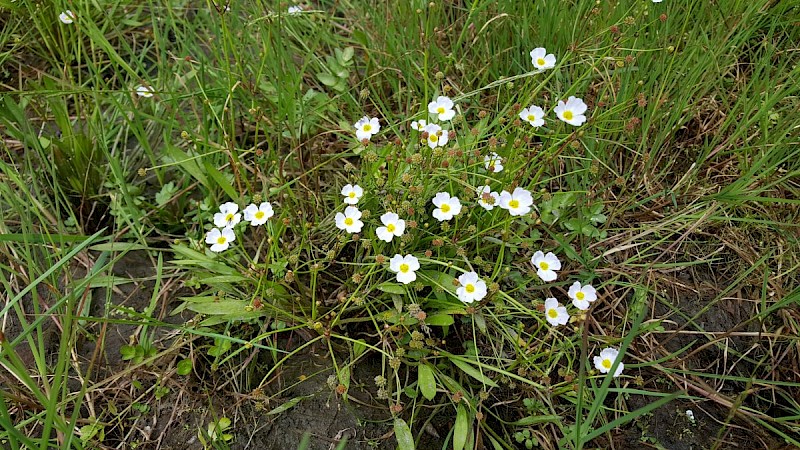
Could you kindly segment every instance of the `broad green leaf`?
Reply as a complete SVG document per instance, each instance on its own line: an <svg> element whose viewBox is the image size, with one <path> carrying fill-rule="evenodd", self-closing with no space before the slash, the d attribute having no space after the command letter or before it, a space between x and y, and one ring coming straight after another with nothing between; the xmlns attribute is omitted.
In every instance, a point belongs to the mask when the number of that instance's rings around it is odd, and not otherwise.
<svg viewBox="0 0 800 450"><path fill-rule="evenodd" d="M356 359L364 353L364 352L367 348L365 341L361 339L354 341L353 344L353 349L354 359Z"/></svg>
<svg viewBox="0 0 800 450"><path fill-rule="evenodd" d="M354 54L354 48L352 47L346 47L342 52L341 59L345 61L346 62L351 60Z"/></svg>
<svg viewBox="0 0 800 450"><path fill-rule="evenodd" d="M430 326L448 326L453 324L454 320L452 316L445 314L434 314L429 316L425 319L425 323Z"/></svg>
<svg viewBox="0 0 800 450"><path fill-rule="evenodd" d="M387 293L401 295L405 295L406 291L404 287L396 283L391 282L387 281L377 286L377 289Z"/></svg>
<svg viewBox="0 0 800 450"><path fill-rule="evenodd" d="M415 445L414 440L410 430L407 424L403 419L397 418L394 423L394 428L395 436L397 440L399 450L415 450Z"/></svg>
<svg viewBox="0 0 800 450"><path fill-rule="evenodd" d="M316 75L319 81L325 85L331 87L335 85L339 82L339 79L333 75L328 73L321 72Z"/></svg>
<svg viewBox="0 0 800 450"><path fill-rule="evenodd" d="M187 375L191 373L192 367L192 360L187 358L177 363L176 374L183 376Z"/></svg>
<svg viewBox="0 0 800 450"><path fill-rule="evenodd" d="M457 407L457 414L453 431L453 450L462 450L466 443L468 435L469 421L468 413L462 402Z"/></svg>
<svg viewBox="0 0 800 450"><path fill-rule="evenodd" d="M426 364L421 364L418 368L418 382L422 395L428 400L433 400L436 394L436 380L432 368Z"/></svg>

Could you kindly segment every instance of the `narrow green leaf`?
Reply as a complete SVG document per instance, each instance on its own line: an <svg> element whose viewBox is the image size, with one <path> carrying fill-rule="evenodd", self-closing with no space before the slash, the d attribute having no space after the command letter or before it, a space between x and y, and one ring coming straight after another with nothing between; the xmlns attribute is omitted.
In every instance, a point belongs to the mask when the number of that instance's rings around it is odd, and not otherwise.
<svg viewBox="0 0 800 450"><path fill-rule="evenodd" d="M206 172L215 183L228 195L230 199L236 200L239 196L235 189L224 175L218 170L210 164L207 161L204 165Z"/></svg>
<svg viewBox="0 0 800 450"><path fill-rule="evenodd" d="M492 380L487 377L478 370L468 363L457 359L452 358L449 360L466 374L479 381L486 385L494 387L498 387L498 385Z"/></svg>
<svg viewBox="0 0 800 450"><path fill-rule="evenodd" d="M453 431L453 450L462 450L466 443L468 435L469 425L469 419L467 410L461 402L457 409L457 414Z"/></svg>
<svg viewBox="0 0 800 450"><path fill-rule="evenodd" d="M410 430L407 424L403 419L397 418L394 423L394 428L395 436L397 440L399 450L415 450L415 445L414 440Z"/></svg>
<svg viewBox="0 0 800 450"><path fill-rule="evenodd" d="M286 411L295 406L301 401L311 396L302 396L300 397L296 397L287 401L279 406L273 409L266 413L266 415L272 415L279 414Z"/></svg>

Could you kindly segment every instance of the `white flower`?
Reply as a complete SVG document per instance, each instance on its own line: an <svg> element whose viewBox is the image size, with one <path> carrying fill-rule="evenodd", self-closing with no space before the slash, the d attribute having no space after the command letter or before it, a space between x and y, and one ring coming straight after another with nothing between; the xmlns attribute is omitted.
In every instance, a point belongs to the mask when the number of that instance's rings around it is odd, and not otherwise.
<svg viewBox="0 0 800 450"><path fill-rule="evenodd" d="M541 71L555 67L556 57L552 54L547 54L546 49L544 48L535 48L529 53L532 59L532 63L535 67Z"/></svg>
<svg viewBox="0 0 800 450"><path fill-rule="evenodd" d="M449 139L448 131L442 129L439 125L433 124L429 124L425 126L424 131L428 133L427 141L430 148L433 149L437 147L444 147L447 143Z"/></svg>
<svg viewBox="0 0 800 450"><path fill-rule="evenodd" d="M587 105L582 100L570 95L566 103L560 100L554 110L559 119L573 126L581 126L586 120L585 113L587 109Z"/></svg>
<svg viewBox="0 0 800 450"><path fill-rule="evenodd" d="M421 120L417 121L413 121L411 124L411 128L418 131L424 131L425 126L426 128L427 122L424 120Z"/></svg>
<svg viewBox="0 0 800 450"><path fill-rule="evenodd" d="M589 307L591 302L594 302L597 298L596 292L595 288L590 285L581 286L580 282L576 281L570 288L567 295L572 299L572 304L581 310L587 310Z"/></svg>
<svg viewBox="0 0 800 450"><path fill-rule="evenodd" d="M652 0L654 4L655 3L660 3L663 1L661 0Z"/></svg>
<svg viewBox="0 0 800 450"><path fill-rule="evenodd" d="M504 167L502 163L504 159L494 152L492 152L484 156L484 162L486 170L492 173L497 173L502 171Z"/></svg>
<svg viewBox="0 0 800 450"><path fill-rule="evenodd" d="M429 113L437 116L439 121L449 121L455 116L455 112L453 109L454 103L449 97L443 96L439 96L436 100L429 103L428 108Z"/></svg>
<svg viewBox="0 0 800 450"><path fill-rule="evenodd" d="M252 226L264 225L274 214L273 206L268 202L263 202L259 205L251 204L244 209L244 220L249 221Z"/></svg>
<svg viewBox="0 0 800 450"><path fill-rule="evenodd" d="M525 108L520 111L519 116L522 120L526 121L534 127L540 127L544 125L544 118L543 120L545 114L542 108L532 105L531 107Z"/></svg>
<svg viewBox="0 0 800 450"><path fill-rule="evenodd" d="M139 85L135 89L138 96L142 97L149 98L153 97L154 93L153 89L149 86Z"/></svg>
<svg viewBox="0 0 800 450"><path fill-rule="evenodd" d="M547 298L545 301L545 313L546 319L552 326L565 325L569 319L569 315L567 312L566 307L562 306L555 298Z"/></svg>
<svg viewBox="0 0 800 450"><path fill-rule="evenodd" d="M458 198L456 197L451 197L449 193L445 192L438 192L432 200L432 202L437 208L432 212L433 217L441 221L451 220L452 218L460 213L462 206Z"/></svg>
<svg viewBox="0 0 800 450"><path fill-rule="evenodd" d="M363 214L354 206L347 206L343 214L342 212L336 213L335 218L336 226L340 229L347 231L349 233L359 233L363 227L363 223L360 219Z"/></svg>
<svg viewBox="0 0 800 450"><path fill-rule="evenodd" d="M420 268L420 265L417 258L410 254L403 256L396 254L390 260L390 271L397 273L396 280L404 284L410 283L416 280L416 276L415 272Z"/></svg>
<svg viewBox="0 0 800 450"><path fill-rule="evenodd" d="M399 217L396 213L388 212L379 217L384 226L376 228L376 234L378 238L386 242L391 242L395 236L399 237L403 235L405 228L405 221L399 218Z"/></svg>
<svg viewBox="0 0 800 450"><path fill-rule="evenodd" d="M359 185L355 185L347 184L342 189L340 194L344 196L344 203L351 205L357 204L360 199L363 195L363 189Z"/></svg>
<svg viewBox="0 0 800 450"><path fill-rule="evenodd" d="M221 229L215 228L211 229L206 235L205 243L211 244L210 250L214 252L220 252L229 248L229 243L235 241L235 235L231 227L225 227Z"/></svg>
<svg viewBox="0 0 800 450"><path fill-rule="evenodd" d="M59 20L64 24L72 24L77 18L75 14L70 10L67 10L59 14Z"/></svg>
<svg viewBox="0 0 800 450"><path fill-rule="evenodd" d="M458 277L460 287L457 288L456 293L459 299L460 300L465 303L471 303L483 299L487 293L487 287L485 282L478 277L477 273L473 272L469 272L463 274Z"/></svg>
<svg viewBox="0 0 800 450"><path fill-rule="evenodd" d="M533 204L532 194L527 190L518 187L514 189L513 193L510 193L504 190L500 192L499 201L499 206L504 209L508 210L512 216L521 216L529 213Z"/></svg>
<svg viewBox="0 0 800 450"><path fill-rule="evenodd" d="M691 409L687 409L685 412L685 414L690 423L695 424L695 417L694 413Z"/></svg>
<svg viewBox="0 0 800 450"><path fill-rule="evenodd" d="M290 6L287 11L289 15L297 15L303 12L303 8L300 6Z"/></svg>
<svg viewBox="0 0 800 450"><path fill-rule="evenodd" d="M554 281L557 277L556 271L561 269L561 264L559 260L552 252L548 252L546 255L541 251L536 251L530 261L537 270L537 274L543 281L547 282Z"/></svg>
<svg viewBox="0 0 800 450"><path fill-rule="evenodd" d="M356 136L358 139L360 141L365 139L370 140L373 135L377 134L380 130L380 124L378 118L369 118L368 116L364 116L357 122L353 125L356 129Z"/></svg>
<svg viewBox="0 0 800 450"><path fill-rule="evenodd" d="M596 369L602 373L608 373L614 363L618 358L619 354L618 350L613 348L606 348L601 351L599 356L594 356L594 364ZM621 373L623 371L624 365L620 359L613 377L618 377Z"/></svg>
<svg viewBox="0 0 800 450"><path fill-rule="evenodd" d="M231 202L227 202L220 206L220 212L214 214L213 219L214 225L221 228L224 227L233 227L241 221L241 215L238 211L238 205Z"/></svg>
<svg viewBox="0 0 800 450"><path fill-rule="evenodd" d="M491 210L499 204L499 193L491 191L490 186L484 186L477 189L478 200L477 201L480 206L487 210Z"/></svg>

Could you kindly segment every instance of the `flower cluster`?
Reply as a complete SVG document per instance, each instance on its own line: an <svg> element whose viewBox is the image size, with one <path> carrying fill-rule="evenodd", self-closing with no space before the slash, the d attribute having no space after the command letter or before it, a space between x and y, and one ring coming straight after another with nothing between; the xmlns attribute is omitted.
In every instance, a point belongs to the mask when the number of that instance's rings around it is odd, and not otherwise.
<svg viewBox="0 0 800 450"><path fill-rule="evenodd" d="M440 95L427 104L427 118L412 121L410 127L418 133L420 145L426 145L433 150L446 146L456 135L446 123L453 120L457 113L455 102L449 97ZM476 188L477 204L489 212L497 207L507 211L513 217L529 215L534 205L532 193L523 187L493 190L488 179L486 185ZM348 184L341 190L346 206L344 212L337 212L335 216L336 227L349 233L360 233L363 227L361 211L355 206L364 193L361 187ZM474 271L463 271L457 279L455 295L465 304L483 300L488 294L487 283ZM586 114L588 107L580 98L569 96L566 101L560 99L552 110L558 119L572 126L582 126L587 120ZM435 194L431 201L434 207L431 215L440 222L450 221L460 215L464 207L460 199L449 192L443 191ZM417 280L417 272L421 267L419 259L412 254L396 254L389 261L389 271L395 274L396 281L407 285ZM555 281L561 268L561 261L551 252L536 251L530 260L539 278L545 282ZM379 217L382 225L376 228L375 234L379 240L389 243L396 237L402 236L406 229L406 222L395 212L388 211ZM573 306L581 311L586 311L597 298L596 289L591 285L576 281L570 286L567 294ZM555 298L549 296L544 303L544 318L553 326L565 325L571 320L567 308ZM596 370L607 374L616 363L615 378L623 371L621 357L616 349L606 348L594 360ZM364 116L354 124L357 139L365 144L381 129L377 118ZM536 48L530 52L533 66L540 72L556 67L556 57L544 48ZM544 126L546 113L541 106L531 105L519 110L519 118L535 128ZM504 158L493 150L483 157L484 169L492 175L504 171Z"/></svg>
<svg viewBox="0 0 800 450"><path fill-rule="evenodd" d="M205 242L211 245L210 250L214 252L221 252L229 248L230 244L236 240L236 236L234 232L234 227L242 221L242 213L239 213L239 207L236 203L230 202L226 202L220 206L219 212L215 213L213 217L213 222L215 227L206 233ZM263 202L258 205L254 204L249 205L243 210L244 221L249 222L251 226L257 226L264 225L270 218L274 216L274 211L270 202Z"/></svg>

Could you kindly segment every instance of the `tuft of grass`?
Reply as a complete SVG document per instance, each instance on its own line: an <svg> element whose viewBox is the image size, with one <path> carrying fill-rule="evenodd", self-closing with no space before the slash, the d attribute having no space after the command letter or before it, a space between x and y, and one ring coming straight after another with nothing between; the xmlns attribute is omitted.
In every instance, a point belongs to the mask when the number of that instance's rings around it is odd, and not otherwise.
<svg viewBox="0 0 800 450"><path fill-rule="evenodd" d="M403 450L422 445L439 426L437 447L564 448L608 447L663 407L690 404L705 409L702 445L717 449L751 429L767 448L778 442L799 446L798 319L798 108L797 7L790 2L654 3L643 1L603 2L318 2L289 15L288 4L260 1L230 4L150 1L69 4L0 2L3 26L0 185L0 279L7 294L0 313L3 377L7 382L0 392L0 443L11 448L81 448L162 443L167 435L140 438L136 423L188 381L213 394L200 402L190 434L204 448L245 445L239 408L244 401L259 405L268 417L289 413L311 397L301 395L263 409L285 393L283 371L314 351L329 358L327 394L338 401L367 403ZM203 241L219 205L230 200L241 206L270 200L277 214L263 227L238 226L232 248L217 255ZM412 120L428 120L427 103L442 94L456 101L458 116L443 127L455 133L447 147L430 149L411 128ZM548 296L566 303L566 291L574 280L597 286L600 298L587 314L569 307L574 319L565 327L551 328L539 308ZM517 218L477 206L475 190L487 184L497 191L519 186L533 192L533 213ZM336 229L333 215L344 210L338 190L347 183L363 186L363 231L356 237ZM487 283L489 296L469 306L456 300L454 279L473 270ZM557 120L552 107L572 94L587 101L589 122L575 129ZM557 282L540 283L529 260L535 250L554 251L565 264ZM394 254L415 254L423 265L414 284L397 284L385 261ZM446 225L432 219L430 198L446 191L466 205L462 214ZM597 373L591 359L604 347L619 347L626 368L619 379ZM385 211L397 212L409 224L405 235L385 244L373 234ZM362 116L379 117L383 129L366 147L355 139L353 125ZM540 45L558 57L556 69L534 72L527 52ZM518 120L517 111L532 104L547 110L546 125L538 130ZM135 252L147 255L149 276L119 275ZM503 156L504 172L486 172L482 159L492 151ZM137 306L128 306L123 284L149 290ZM69 6L78 18L65 26L56 17ZM153 98L137 96L136 86L152 87ZM366 382L360 368L378 367ZM86 341L97 346L92 354L81 349ZM641 443L658 439L642 431Z"/></svg>

